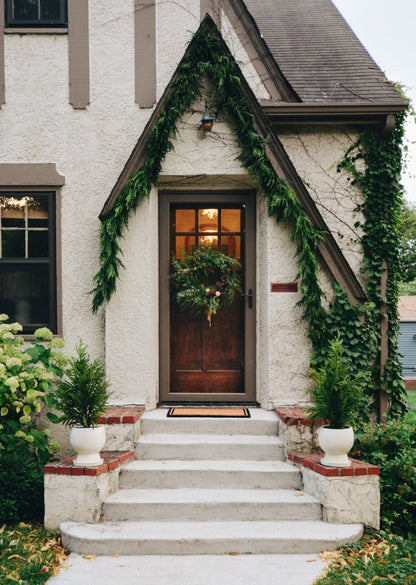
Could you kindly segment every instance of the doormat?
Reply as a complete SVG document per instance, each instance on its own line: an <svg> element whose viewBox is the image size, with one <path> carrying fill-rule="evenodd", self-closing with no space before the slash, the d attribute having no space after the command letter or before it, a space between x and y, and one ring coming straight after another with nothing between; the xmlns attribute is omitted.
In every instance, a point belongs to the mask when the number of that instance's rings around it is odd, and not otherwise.
<svg viewBox="0 0 416 585"><path fill-rule="evenodd" d="M181 407L177 408L170 408L167 414L168 417L198 417L202 418L206 417L217 418L223 417L234 418L250 418L250 413L248 408L184 408Z"/></svg>

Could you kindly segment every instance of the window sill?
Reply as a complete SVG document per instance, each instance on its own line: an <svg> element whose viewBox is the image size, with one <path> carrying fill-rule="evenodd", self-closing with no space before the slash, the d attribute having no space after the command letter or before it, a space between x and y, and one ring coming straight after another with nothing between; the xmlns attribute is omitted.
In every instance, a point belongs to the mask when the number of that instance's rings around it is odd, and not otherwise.
<svg viewBox="0 0 416 585"><path fill-rule="evenodd" d="M63 28L43 27L10 27L4 29L4 34L49 34L54 35L58 34L63 35L68 35L68 28L62 27Z"/></svg>

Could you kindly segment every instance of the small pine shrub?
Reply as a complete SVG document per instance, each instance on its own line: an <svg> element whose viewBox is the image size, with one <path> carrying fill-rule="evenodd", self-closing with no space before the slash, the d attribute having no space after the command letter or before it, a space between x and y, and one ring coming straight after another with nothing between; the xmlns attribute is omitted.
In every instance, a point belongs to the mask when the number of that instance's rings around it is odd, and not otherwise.
<svg viewBox="0 0 416 585"><path fill-rule="evenodd" d="M36 454L24 446L12 452L2 452L0 456L0 525L31 521L42 522L44 513L43 484L43 465Z"/></svg>
<svg viewBox="0 0 416 585"><path fill-rule="evenodd" d="M389 530L406 537L410 535L416 535L416 422L409 422L394 420L386 423L365 427L356 437L353 455L363 460L376 465L380 466L381 502L381 520L383 529Z"/></svg>

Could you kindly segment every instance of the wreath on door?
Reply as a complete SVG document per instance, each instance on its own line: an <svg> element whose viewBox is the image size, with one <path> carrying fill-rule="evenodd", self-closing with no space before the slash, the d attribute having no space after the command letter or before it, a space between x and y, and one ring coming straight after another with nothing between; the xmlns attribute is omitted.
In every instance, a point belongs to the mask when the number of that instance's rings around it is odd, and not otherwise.
<svg viewBox="0 0 416 585"><path fill-rule="evenodd" d="M205 314L211 327L212 316L216 314L218 310L232 303L238 293L241 293L241 265L236 258L228 256L210 247L202 246L196 249L190 254L185 254L184 258L178 260L172 256L172 266L171 281L175 289L175 299L180 307L189 311L192 315L197 316Z"/></svg>

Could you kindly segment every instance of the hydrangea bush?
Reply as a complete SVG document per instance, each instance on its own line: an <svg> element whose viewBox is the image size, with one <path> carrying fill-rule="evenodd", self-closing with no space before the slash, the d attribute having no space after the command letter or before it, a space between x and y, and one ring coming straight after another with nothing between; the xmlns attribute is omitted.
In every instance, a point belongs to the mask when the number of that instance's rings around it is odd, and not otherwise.
<svg viewBox="0 0 416 585"><path fill-rule="evenodd" d="M49 439L49 429L39 429L36 424L36 418L45 402L47 393L56 376L62 376L64 367L67 361L63 354L56 350L63 346L62 339L54 338L52 332L46 328L39 329L35 332L34 339L28 347L18 334L22 331L22 326L18 323L7 323L8 315L0 314L0 454L13 451L22 447L30 447L42 461L46 462L50 457L56 446Z"/></svg>

